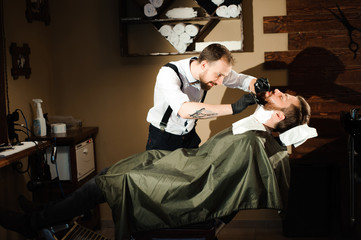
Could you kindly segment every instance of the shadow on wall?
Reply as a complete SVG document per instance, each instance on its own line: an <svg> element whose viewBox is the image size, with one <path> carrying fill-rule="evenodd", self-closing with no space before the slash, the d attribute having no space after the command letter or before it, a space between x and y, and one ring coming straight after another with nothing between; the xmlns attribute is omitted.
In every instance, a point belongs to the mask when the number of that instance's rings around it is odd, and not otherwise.
<svg viewBox="0 0 361 240"><path fill-rule="evenodd" d="M318 47L311 47L305 49L297 55L288 67L289 77L288 89L295 92L300 95L304 96L311 106L312 114L310 124L318 130L319 137L308 141L307 144L311 146L315 145L320 147L302 156L312 161L322 158L329 158L327 162L339 163L343 165L342 157L348 157L341 155L346 152L347 144L346 133L340 121L340 111L348 111L352 108L361 106L360 104L361 88L354 88L353 84L357 83L349 80L350 72L348 68L347 72L343 62L334 54L330 51L326 49ZM324 142L324 145L320 146L321 138Z"/></svg>
<svg viewBox="0 0 361 240"><path fill-rule="evenodd" d="M348 204L348 154L347 150L348 136L344 129L340 120L340 111L348 111L353 108L360 107L361 88L355 77L358 73L351 68L347 68L342 60L331 51L320 47L311 47L305 49L298 54L289 65L282 63L288 67L288 86L279 88L284 91L287 89L294 93L304 96L311 106L312 114L310 125L318 130L318 137L311 139L293 151L291 155L291 183L289 204L286 219L284 223L284 233L289 236L325 236L331 233L344 232L349 232L348 221L349 217Z"/></svg>
<svg viewBox="0 0 361 240"><path fill-rule="evenodd" d="M348 136L340 120L340 112L360 107L361 88L354 75L358 75L357 71L353 72L352 68L347 68L342 60L329 50L318 47L310 47L299 53L288 67L289 73L289 81L288 88L305 97L311 106L313 114L310 124L318 130L318 137L310 140L303 146L295 150L301 154L293 169L300 174L297 179L294 178L294 186L291 190L295 199L300 200L300 196L305 195L306 191L295 190L307 185L314 187L307 190L307 194L314 195L313 199L302 198L306 204L295 204L290 207L295 215L305 212L312 211L318 214L303 227L309 231L305 234L310 235L316 233L325 235L336 231L349 232L349 194L348 157ZM294 227L298 222L289 224L289 232L301 234L301 230ZM304 164L310 164L311 168L306 169ZM311 173L305 178L306 173ZM301 171L302 167L307 171Z"/></svg>

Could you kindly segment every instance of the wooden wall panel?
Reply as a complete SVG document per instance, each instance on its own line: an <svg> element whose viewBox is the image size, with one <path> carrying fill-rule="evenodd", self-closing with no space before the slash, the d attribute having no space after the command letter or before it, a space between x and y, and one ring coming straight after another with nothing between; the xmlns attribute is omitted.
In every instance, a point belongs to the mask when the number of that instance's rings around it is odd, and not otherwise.
<svg viewBox="0 0 361 240"><path fill-rule="evenodd" d="M307 49L307 51L311 50L316 54L314 51L320 50L324 50L326 48L318 47L311 47L303 49L303 51L299 50L289 51L285 51L265 52L265 63L267 66L275 66L282 65L278 68L284 67L282 68L287 68L287 65L291 64L294 60L296 56L302 52L303 54ZM350 66L354 67L361 66L361 57L360 57L354 58L354 54L347 48L341 48L337 49L327 50L329 54L338 58L339 60L345 67ZM329 62L325 62L321 65L326 65L330 64ZM361 51L359 55L361 56ZM268 68L274 68L270 67Z"/></svg>
<svg viewBox="0 0 361 240"><path fill-rule="evenodd" d="M338 21L330 12L324 14L306 15L277 16L275 17L264 17L264 33L279 33L302 32L310 32L333 31L337 30L344 31L345 29L343 24ZM354 27L361 28L361 18L360 13L350 12L344 12L347 16L349 21ZM339 14L336 10L335 13Z"/></svg>
<svg viewBox="0 0 361 240"><path fill-rule="evenodd" d="M293 15L301 15L308 14L312 15L317 14L327 14L329 13L329 9L336 11L337 8L335 4L339 4L341 8L345 11L351 11L360 12L361 10L361 6L357 0L311 0L297 1L299 0L292 1L288 0L287 3L287 14L288 16Z"/></svg>
<svg viewBox="0 0 361 240"><path fill-rule="evenodd" d="M339 31L314 32L296 32L288 33L288 42L289 50L300 50L304 49L308 47L321 47L329 49L334 48L335 45L343 49L348 47L349 41L348 32L343 29ZM355 32L354 37L357 39L361 39L361 33Z"/></svg>

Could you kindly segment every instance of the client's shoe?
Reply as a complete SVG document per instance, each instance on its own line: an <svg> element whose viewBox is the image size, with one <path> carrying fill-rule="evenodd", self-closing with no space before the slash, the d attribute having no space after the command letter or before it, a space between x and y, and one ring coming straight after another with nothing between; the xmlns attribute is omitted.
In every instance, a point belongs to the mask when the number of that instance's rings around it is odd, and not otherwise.
<svg viewBox="0 0 361 240"><path fill-rule="evenodd" d="M37 236L36 232L32 230L30 223L26 216L23 214L5 210L0 210L0 225L4 227L6 229L14 231L19 233L24 236L28 238L33 238Z"/></svg>

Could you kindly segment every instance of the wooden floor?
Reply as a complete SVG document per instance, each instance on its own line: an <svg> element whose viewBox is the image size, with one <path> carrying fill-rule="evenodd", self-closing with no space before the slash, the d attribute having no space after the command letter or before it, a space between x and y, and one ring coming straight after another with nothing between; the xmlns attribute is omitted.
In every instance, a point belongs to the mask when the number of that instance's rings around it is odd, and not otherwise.
<svg viewBox="0 0 361 240"><path fill-rule="evenodd" d="M311 238L313 237L303 238L294 237L290 238L286 237L282 234L282 225L281 221L271 220L273 221L256 220L252 221L242 220L235 220L227 224L218 235L218 240L287 240L325 240L329 238Z"/></svg>
<svg viewBox="0 0 361 240"><path fill-rule="evenodd" d="M341 238L331 237L314 238L310 237L305 238L297 237L293 237L291 238L283 236L282 231L282 225L281 221L273 220L269 221L261 220L250 220L252 221L244 220L233 220L223 228L218 235L218 240L332 240L337 240ZM107 222L104 224L102 224L102 229L98 232L107 238L114 240L114 228L111 222Z"/></svg>

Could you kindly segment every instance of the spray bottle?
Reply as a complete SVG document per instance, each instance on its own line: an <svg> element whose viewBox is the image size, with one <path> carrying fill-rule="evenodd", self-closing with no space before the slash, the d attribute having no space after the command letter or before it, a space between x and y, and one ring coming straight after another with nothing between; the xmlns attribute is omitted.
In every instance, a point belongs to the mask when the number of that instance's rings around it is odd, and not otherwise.
<svg viewBox="0 0 361 240"><path fill-rule="evenodd" d="M44 102L40 99L35 99L31 100L35 103L36 111L36 117L33 122L33 127L34 135L37 136L46 136L46 123L41 106L41 103Z"/></svg>

